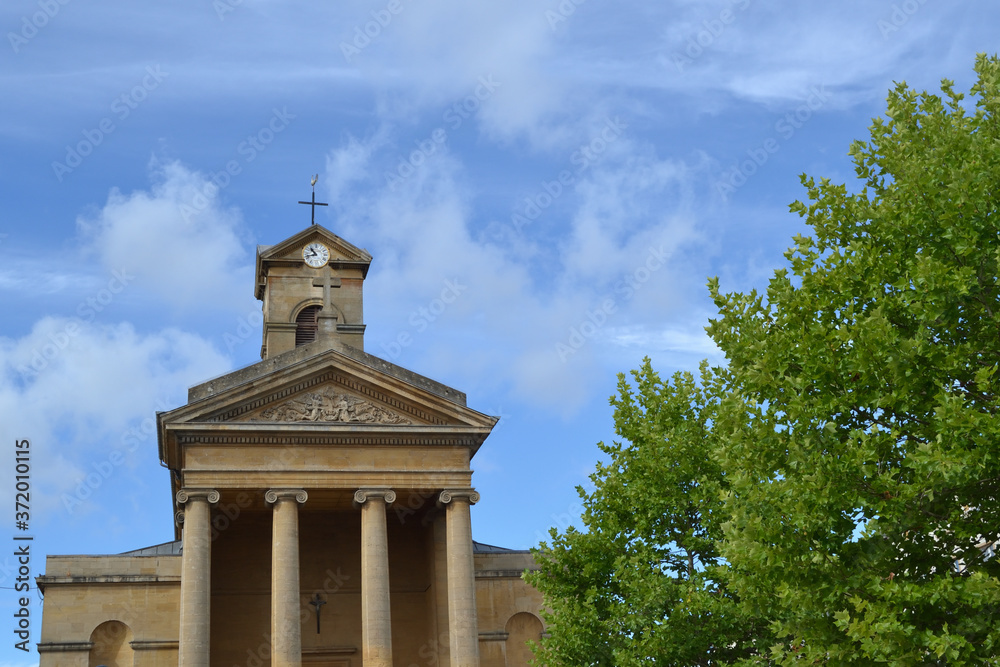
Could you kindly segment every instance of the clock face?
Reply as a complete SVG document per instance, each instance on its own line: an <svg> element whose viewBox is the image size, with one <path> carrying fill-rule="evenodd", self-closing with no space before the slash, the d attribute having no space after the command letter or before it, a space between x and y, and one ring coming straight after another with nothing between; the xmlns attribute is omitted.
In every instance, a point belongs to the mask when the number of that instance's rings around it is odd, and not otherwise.
<svg viewBox="0 0 1000 667"><path fill-rule="evenodd" d="M305 263L312 268L320 268L328 263L330 256L329 249L321 243L317 242L312 242L304 247L302 252Z"/></svg>

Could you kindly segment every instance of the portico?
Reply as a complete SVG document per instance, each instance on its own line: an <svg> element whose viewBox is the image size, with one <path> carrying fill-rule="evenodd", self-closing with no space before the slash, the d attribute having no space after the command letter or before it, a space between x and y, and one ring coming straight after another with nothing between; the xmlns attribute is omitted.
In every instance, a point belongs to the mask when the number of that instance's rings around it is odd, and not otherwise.
<svg viewBox="0 0 1000 667"><path fill-rule="evenodd" d="M302 489L271 489L262 494L272 509L271 574L271 666L276 667L299 667L302 663L302 631L311 624L300 622L306 619L300 576L298 514L309 495ZM361 515L361 612L363 665L386 667L392 665L392 619L390 599L389 551L387 533L387 511L396 498L394 490L365 488L355 491L354 502ZM208 510L212 502L218 503L220 495L215 489L183 489L178 492L178 501L186 506L183 516L183 558L180 614L182 619L179 646L180 665L212 665L209 631L212 529ZM454 665L478 665L478 634L475 619L474 573L468 504L479 495L471 489L449 489L440 492L438 502L446 502L454 508L446 517L447 580L450 651ZM326 594L336 593L327 587Z"/></svg>
<svg viewBox="0 0 1000 667"><path fill-rule="evenodd" d="M262 361L190 388L186 405L157 415L159 458L169 472L175 527L174 542L97 562L54 556L39 586L47 588L45 637L40 645L43 667L85 667L99 656L135 654L135 660L100 658L110 664L199 667L239 665L259 667L523 666L504 657L523 654L524 640L539 637L541 597L519 578L531 562L529 554L475 544L472 539L471 507L480 499L473 485L471 462L498 420L468 407L464 393L364 352L362 286L372 257L316 224L281 243L258 250L256 293L263 303ZM120 614L108 601L112 584L129 597ZM302 331L300 313L309 308L319 326ZM102 645L109 628L134 640ZM87 611L60 613L60 604Z"/></svg>

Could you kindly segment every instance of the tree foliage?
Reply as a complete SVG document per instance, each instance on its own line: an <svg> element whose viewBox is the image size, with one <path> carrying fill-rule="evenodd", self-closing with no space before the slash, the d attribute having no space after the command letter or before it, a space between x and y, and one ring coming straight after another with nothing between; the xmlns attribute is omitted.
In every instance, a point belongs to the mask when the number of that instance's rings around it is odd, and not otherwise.
<svg viewBox="0 0 1000 667"><path fill-rule="evenodd" d="M802 177L810 201L790 206L813 228L814 237L799 237L787 255L792 271L777 271L763 300L757 293L721 295L714 280L709 287L722 316L711 322L709 332L726 354L735 385L753 410L728 424L734 433L720 454L733 483L723 552L733 565L737 586L744 596L776 595L780 606L779 634L785 639L774 655L787 663L802 658L827 664L970 664L1000 653L1000 561L983 555L982 543L996 541L1000 527L1000 433L996 372L1000 357L1000 288L998 284L1000 204L1000 61L978 57L975 108L969 112L950 81L942 82L943 96L915 92L901 83L888 96L888 118L875 120L869 143L855 142L850 149L864 189L851 195L844 186Z"/></svg>
<svg viewBox="0 0 1000 667"><path fill-rule="evenodd" d="M718 445L712 427L723 391L723 380L703 365L700 386L688 372L674 375L671 382L663 382L646 359L641 369L632 373L635 387L619 374L618 395L613 398L615 431L624 441L598 445L610 460L590 476L596 488L590 493L578 488L583 501L586 533L570 528L563 535L552 529L552 543L535 552L542 570L529 576L529 581L545 594L548 605L549 635L538 654L539 664L575 666L711 665L754 654L762 638L767 636L766 626L740 607L725 582L726 571L716 546L722 535L722 499L727 483L710 451Z"/></svg>
<svg viewBox="0 0 1000 667"><path fill-rule="evenodd" d="M998 416L1000 347L1000 60L980 55L970 102L944 80L941 95L915 92L901 83L890 92L886 117L874 120L869 141L851 145L859 188L802 177L808 200L790 206L813 230L785 254L790 267L776 271L764 293L723 293L714 278L708 285L720 313L707 329L728 359L726 370L702 368L701 385L684 373L663 384L647 362L634 374L634 389L621 377L615 405L616 431L626 442L600 447L611 459L592 476L596 490L584 495L586 532L554 533L537 554L542 568L532 579L550 604L549 633L538 653L539 665L696 665L744 663L851 665L995 664L1000 655L1000 561L989 546L1000 537L1000 427Z"/></svg>

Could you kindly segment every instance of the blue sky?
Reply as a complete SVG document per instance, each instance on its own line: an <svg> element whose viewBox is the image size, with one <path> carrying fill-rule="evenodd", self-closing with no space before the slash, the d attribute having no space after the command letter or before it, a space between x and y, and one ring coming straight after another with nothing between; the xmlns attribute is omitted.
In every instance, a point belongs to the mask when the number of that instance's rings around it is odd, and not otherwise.
<svg viewBox="0 0 1000 667"><path fill-rule="evenodd" d="M648 355L663 374L723 360L702 330L713 311L704 282L717 274L725 291L763 288L802 224L786 207L802 195L799 173L853 183L848 144L865 136L895 80L934 91L945 76L967 91L976 52L996 53L1000 6L984 1L765 3L753 0L634 2L508 0L502 3L395 0L318 3L235 0L115 3L98 0L11 0L2 6L0 162L0 443L0 495L12 509L14 439L32 440L33 575L42 572L45 553L116 553L172 538L168 475L158 464L152 416L184 403L187 386L260 359L260 306L252 291L255 244L275 244L309 224L309 178L319 173L317 221L375 256L366 284L366 350L467 392L470 406L502 419L474 461L474 483L483 496L472 517L477 540L517 548L535 546L550 526L565 528L579 514L575 486L586 483L598 457L596 442L614 438L608 400L617 379ZM14 608L12 558L0 556L0 610ZM36 664L6 641L0 647L0 665ZM36 600L32 642L37 641L42 609ZM14 536L11 508L1 538Z"/></svg>

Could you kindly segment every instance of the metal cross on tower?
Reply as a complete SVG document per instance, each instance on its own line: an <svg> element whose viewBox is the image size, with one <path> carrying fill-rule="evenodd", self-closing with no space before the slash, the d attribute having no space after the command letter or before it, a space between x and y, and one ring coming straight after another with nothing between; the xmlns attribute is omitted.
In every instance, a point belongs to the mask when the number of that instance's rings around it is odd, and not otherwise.
<svg viewBox="0 0 1000 667"><path fill-rule="evenodd" d="M318 174L313 176L311 180L312 190L312 197L311 201L298 201L299 204L311 205L312 209L311 224L315 225L315 206L328 206L327 203L316 202L315 197L315 186L318 180Z"/></svg>

